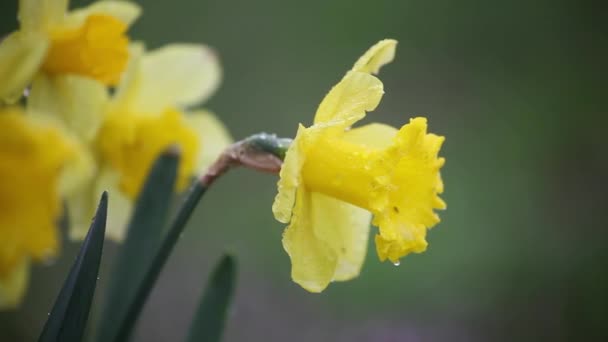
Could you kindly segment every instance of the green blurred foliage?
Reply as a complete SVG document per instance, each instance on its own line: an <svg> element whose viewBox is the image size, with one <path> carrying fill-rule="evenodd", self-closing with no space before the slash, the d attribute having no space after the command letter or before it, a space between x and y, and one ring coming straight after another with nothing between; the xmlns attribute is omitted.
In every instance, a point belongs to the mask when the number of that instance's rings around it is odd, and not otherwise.
<svg viewBox="0 0 608 342"><path fill-rule="evenodd" d="M443 172L448 210L442 213L442 222L429 233L429 251L405 258L399 267L377 261L372 242L363 273L355 281L333 284L322 295L311 295L289 281L289 259L280 246L282 225L273 220L270 208L274 196L276 177L239 170L222 178L204 199L145 311L137 336L142 341L164 341L184 337L202 287L201 280L218 256L227 249L239 259L240 273L234 311L228 322L227 341L319 341L598 340L608 335L603 328L608 277L602 264L608 258L604 191L608 166L604 131L607 123L605 103L608 35L601 3L564 1L410 1L294 1L262 0L256 1L180 0L172 1L140 1L145 13L132 29L132 37L145 40L150 48L177 41L206 43L216 49L224 66L224 84L206 107L217 113L237 139L262 130L293 137L298 123L310 124L317 104L360 55L377 40L387 37L399 40L397 59L380 73L387 92L380 107L365 120L401 125L416 114L429 117L430 131L447 136L442 155L448 160ZM0 330L19 340L30 340L41 325L67 267L63 263L76 253L73 244L68 243L62 260L54 267L38 267L24 308L16 313L0 315ZM8 32L15 24L15 4L1 4L0 32Z"/></svg>

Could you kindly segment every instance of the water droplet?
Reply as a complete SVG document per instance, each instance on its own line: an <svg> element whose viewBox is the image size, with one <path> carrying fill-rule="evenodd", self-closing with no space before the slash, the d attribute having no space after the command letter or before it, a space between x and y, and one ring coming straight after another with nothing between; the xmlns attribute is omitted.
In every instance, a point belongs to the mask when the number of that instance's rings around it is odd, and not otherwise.
<svg viewBox="0 0 608 342"><path fill-rule="evenodd" d="M396 266L399 266L400 265L400 261L397 261L393 263L395 267Z"/></svg>

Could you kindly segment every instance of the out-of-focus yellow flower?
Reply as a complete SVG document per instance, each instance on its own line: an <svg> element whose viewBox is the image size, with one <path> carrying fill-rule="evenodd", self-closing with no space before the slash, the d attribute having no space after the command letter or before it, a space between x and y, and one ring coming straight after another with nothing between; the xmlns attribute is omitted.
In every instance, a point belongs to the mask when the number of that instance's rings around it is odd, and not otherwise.
<svg viewBox="0 0 608 342"><path fill-rule="evenodd" d="M379 227L376 243L379 258L398 264L401 257L413 252L419 253L427 249L426 230L440 221L433 209L445 209L445 204L437 195L444 190L439 171L445 161L437 156L444 138L427 133L426 118L415 118L398 130L386 125L374 123L351 129L351 125L364 117L365 113L376 108L384 94L382 81L370 74L377 73L382 66L393 60L397 41L383 40L370 48L344 77L326 96L317 110L313 125L308 128L301 126L285 157L278 184L278 194L273 205L275 219L289 224L283 235L283 244L292 261L292 279L310 292L320 292L332 281L348 280L358 275L365 257L371 214L375 225Z"/></svg>
<svg viewBox="0 0 608 342"><path fill-rule="evenodd" d="M57 222L62 212L62 203L61 192L67 188L63 186L70 176L66 172L73 169L71 164L77 159L81 149L76 140L66 136L60 128L34 120L17 107L0 108L0 126L2 130L0 137L0 237L0 309L17 305L22 297L27 284L30 261L40 261L52 257L57 253L58 245Z"/></svg>
<svg viewBox="0 0 608 342"><path fill-rule="evenodd" d="M134 4L122 1L100 1L81 9L68 11L68 0L20 0L18 17L20 22L20 29L7 37L0 45L0 79L4 80L0 86L0 101L11 102L20 97L21 93L37 72L41 70L50 75L73 74L95 79L106 85L114 85L119 81L128 61L128 39L125 33L128 27L140 14L140 8Z"/></svg>
<svg viewBox="0 0 608 342"><path fill-rule="evenodd" d="M51 77L40 75L33 82L29 102L34 109L50 108L64 119L65 123L83 139L89 142L97 163L97 173L84 187L67 198L71 225L70 234L72 238L84 238L99 194L103 190L108 190L113 199L109 203L109 214L106 231L109 237L119 240L123 238L127 221L130 216L133 201L139 193L153 163L161 153L172 146L176 146L181 152L177 183L177 191L184 190L191 178L210 164L231 142L230 136L219 120L210 112L189 109L203 102L217 89L221 78L221 69L215 54L208 48L202 45L174 44L145 53L142 44L133 44L130 49L130 62L112 98L108 98L107 91L99 83L77 76Z"/></svg>

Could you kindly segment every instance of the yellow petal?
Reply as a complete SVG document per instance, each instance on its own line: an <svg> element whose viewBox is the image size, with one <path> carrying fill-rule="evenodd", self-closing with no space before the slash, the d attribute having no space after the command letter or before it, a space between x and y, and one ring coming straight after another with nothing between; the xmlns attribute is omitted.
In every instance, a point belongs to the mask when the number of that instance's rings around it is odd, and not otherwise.
<svg viewBox="0 0 608 342"><path fill-rule="evenodd" d="M28 110L40 113L46 113L61 118L64 124L70 131L75 132L83 141L91 142L99 129L108 101L108 94L105 86L101 83L92 79L73 75L65 75L49 76L40 73L34 80L28 102Z"/></svg>
<svg viewBox="0 0 608 342"><path fill-rule="evenodd" d="M319 193L311 192L310 197L311 208L310 223L314 230L315 236L326 244L337 258L337 263L332 280L343 281L351 279L358 276L366 256L371 217L371 213L355 206L328 196Z"/></svg>
<svg viewBox="0 0 608 342"><path fill-rule="evenodd" d="M381 149L389 147L393 142L393 140L398 131L396 128L388 125L377 123L369 124L346 131L343 137L345 141L358 144L367 147L377 149Z"/></svg>
<svg viewBox="0 0 608 342"><path fill-rule="evenodd" d="M121 189L132 198L136 198L155 160L165 151L173 146L178 146L181 152L181 156L176 187L177 191L182 191L188 186L195 171L195 166L198 155L200 140L196 131L189 126L183 113L171 107L159 114L145 114L126 112L112 112L107 115L97 137L96 143L102 162L120 173Z"/></svg>
<svg viewBox="0 0 608 342"><path fill-rule="evenodd" d="M199 149L199 154L195 168L197 173L204 172L221 154L233 141L228 131L221 121L214 115L214 114L202 110L188 113L187 112L185 117L191 128L198 133L201 141L201 146Z"/></svg>
<svg viewBox="0 0 608 342"><path fill-rule="evenodd" d="M18 264L8 276L4 277L0 277L0 310L7 309L11 309L17 307L21 302L28 284L30 271L30 261L25 257L24 260Z"/></svg>
<svg viewBox="0 0 608 342"><path fill-rule="evenodd" d="M59 193L65 196L79 190L93 178L96 168L95 159L87 143L83 142L77 135L78 132L69 129L65 122L59 115L54 112L44 111L45 107L57 112L61 107L55 101L60 100L52 95L55 93L46 91L54 88L47 88L49 79L45 77L37 77L36 82L42 87L38 87L34 97L28 97L28 101L27 116L30 121L53 129L60 134L69 142L70 152L70 158L64 162L61 168L61 172L58 185Z"/></svg>
<svg viewBox="0 0 608 342"><path fill-rule="evenodd" d="M141 14L141 7L132 2L126 1L97 1L83 8L73 10L67 15L66 22L70 25L82 25L88 16L98 14L110 16L118 19L128 26L130 26Z"/></svg>
<svg viewBox="0 0 608 342"><path fill-rule="evenodd" d="M85 145L77 143L73 143L74 155L71 160L64 165L59 181L59 192L63 195L67 195L79 191L88 184L94 176L96 169L95 160L90 150L87 149Z"/></svg>
<svg viewBox="0 0 608 342"><path fill-rule="evenodd" d="M317 110L314 120L314 124L333 123L342 129L351 125L365 116L365 113L375 109L379 103L384 93L382 81L367 73L357 72L349 72L325 97Z"/></svg>
<svg viewBox="0 0 608 342"><path fill-rule="evenodd" d="M108 214L106 226L106 236L111 239L117 241L123 241L126 235L127 225L132 213L133 207L133 201L123 193L119 186L119 175L115 172L108 169L104 169L100 173L95 186L94 197L96 202L103 191L108 191Z"/></svg>
<svg viewBox="0 0 608 342"><path fill-rule="evenodd" d="M67 209L69 227L68 232L69 238L73 240L81 240L85 238L88 232L96 207L96 202L94 184L93 180L80 187L78 191L68 193L65 198Z"/></svg>
<svg viewBox="0 0 608 342"><path fill-rule="evenodd" d="M145 54L142 58L140 75L139 88L132 104L132 109L137 111L154 113L169 107L180 107L191 106L202 102L212 95L219 85L221 78L221 69L216 54L209 48L203 45L185 44L173 44Z"/></svg>
<svg viewBox="0 0 608 342"><path fill-rule="evenodd" d="M0 139L0 196L3 200L0 206L0 273L4 278L26 257L30 257L34 260L44 260L55 255L59 247L58 234L56 225L62 209L62 203L58 188L59 181L63 168L74 156L76 142L63 135L61 131L53 126L38 122L30 116L25 114L17 107L0 109L0 125L3 129Z"/></svg>
<svg viewBox="0 0 608 342"><path fill-rule="evenodd" d="M126 68L117 87L113 98L112 105L114 109L120 111L122 106L124 111L128 111L127 107L133 102L139 90L141 81L141 62L145 47L143 43L139 42L136 42L129 45L129 60Z"/></svg>
<svg viewBox="0 0 608 342"><path fill-rule="evenodd" d="M297 191L297 197L291 222L283 234L283 245L291 260L292 268L291 274L293 281L297 283L305 289L311 292L320 292L324 290L333 278L338 260L337 256L331 248L326 242L318 238L315 232L313 212L314 208L311 199L311 193L307 192L304 187L300 187Z"/></svg>
<svg viewBox="0 0 608 342"><path fill-rule="evenodd" d="M68 0L19 0L19 7L18 16L22 30L43 30L48 29L52 26L62 21L68 8Z"/></svg>
<svg viewBox="0 0 608 342"><path fill-rule="evenodd" d="M278 191L273 204L272 209L275 219L283 223L289 223L292 216L292 211L296 198L296 191L301 183L301 176L300 172L304 161L303 140L307 129L300 125L298 131L285 156L280 172L280 176L277 185Z"/></svg>
<svg viewBox="0 0 608 342"><path fill-rule="evenodd" d="M395 52L397 41L392 39L385 39L372 46L355 64L352 69L353 71L357 71L376 74L380 71L381 67L393 61L395 56Z"/></svg>
<svg viewBox="0 0 608 342"><path fill-rule="evenodd" d="M0 103L5 102L14 102L21 97L24 89L28 84L39 69L44 58L49 45L48 41L44 36L34 33L15 32L0 42L0 81Z"/></svg>

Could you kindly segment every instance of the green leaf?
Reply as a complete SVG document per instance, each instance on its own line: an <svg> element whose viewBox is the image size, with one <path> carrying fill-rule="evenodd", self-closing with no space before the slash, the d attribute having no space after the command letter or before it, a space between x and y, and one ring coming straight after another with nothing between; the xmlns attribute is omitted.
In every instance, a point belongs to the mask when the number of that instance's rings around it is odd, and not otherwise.
<svg viewBox="0 0 608 342"><path fill-rule="evenodd" d="M98 331L97 341L111 341L112 337L116 334L117 322L125 319L136 320L137 317L126 317L129 303L133 300L136 291L161 241L163 229L167 220L171 200L173 196L179 161L179 154L175 149L170 149L158 158L152 168L135 204L135 208L128 227L126 238L115 261Z"/></svg>
<svg viewBox="0 0 608 342"><path fill-rule="evenodd" d="M127 341L133 329L136 319L139 315L161 271L178 240L190 217L207 188L202 183L198 181L194 183L185 199L161 244L154 256L154 258L147 268L143 279L139 284L133 299L129 304L125 319L115 321L118 328L114 338L108 341L120 342Z"/></svg>
<svg viewBox="0 0 608 342"><path fill-rule="evenodd" d="M236 271L236 262L232 256L225 255L217 265L212 274L190 327L189 342L216 342L220 341L224 328L227 312L235 289Z"/></svg>
<svg viewBox="0 0 608 342"><path fill-rule="evenodd" d="M79 253L57 298L42 331L38 341L42 342L59 341L81 341L85 328L95 289L104 241L106 224L108 201L108 196L105 191L101 197L98 208L88 233L83 243Z"/></svg>

